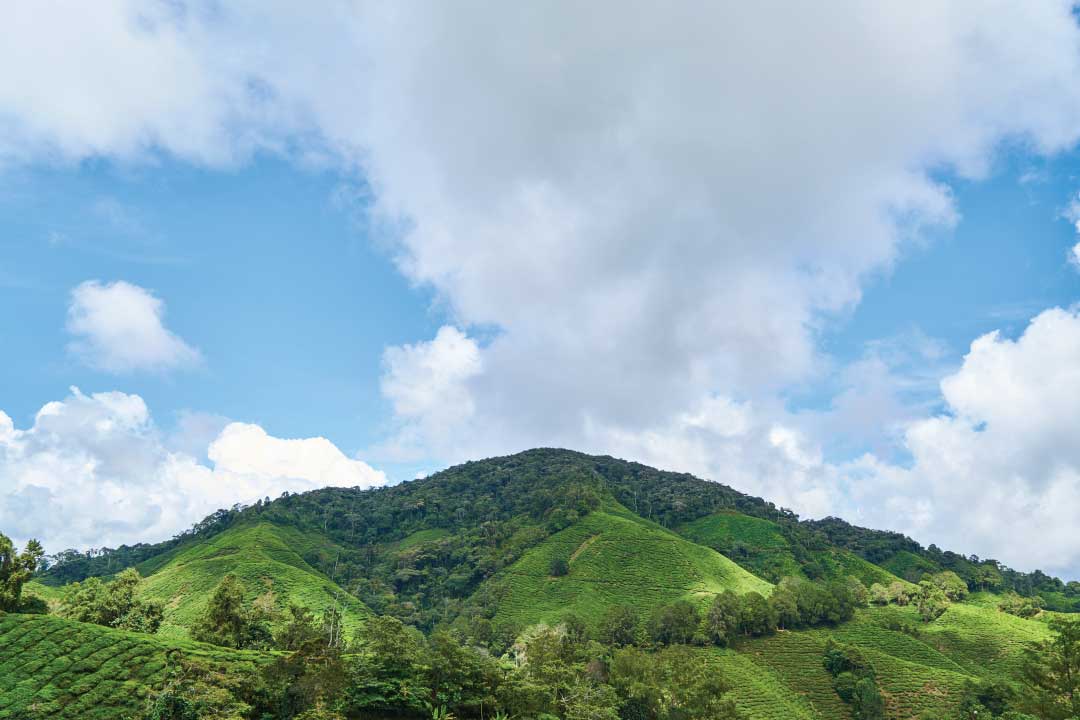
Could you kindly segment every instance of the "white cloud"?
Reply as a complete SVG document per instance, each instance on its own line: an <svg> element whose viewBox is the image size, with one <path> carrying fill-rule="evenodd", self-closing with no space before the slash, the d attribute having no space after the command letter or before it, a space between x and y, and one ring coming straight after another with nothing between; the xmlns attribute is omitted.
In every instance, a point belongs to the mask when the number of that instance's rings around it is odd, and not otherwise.
<svg viewBox="0 0 1080 720"><path fill-rule="evenodd" d="M377 226L401 232L387 239L408 279L433 289L459 329L387 353L384 389L401 422L396 444L454 460L545 443L668 459L814 512L841 505L855 489L915 485L911 476L877 460L842 468L825 463L805 419L786 416L777 393L819 379L829 369L817 346L819 329L858 304L866 279L889 270L924 225L949 226L957 217L950 189L935 178L985 175L1003 141L1046 155L1072 146L1080 135L1080 36L1070 2L931 1L896 4L654 4L596 3L407 5L333 3L317 14L287 3L152 5L118 1L87 7L74 3L4 9L8 41L0 45L0 72L0 157L12 162L95 157L151 162L159 152L207 165L235 164L258 149L361 168L374 191ZM879 363L856 367L869 391L840 397L835 407L838 426L873 422L900 391ZM925 498L900 495L926 528L935 511ZM889 404L890 423L910 422L907 407ZM494 327L494 340L480 347L476 329Z"/></svg>
<svg viewBox="0 0 1080 720"><path fill-rule="evenodd" d="M1051 309L1039 314L1015 342L992 332L973 342L960 370L942 380L941 389L950 413L912 422L905 431L905 442L914 460L909 468L889 466L867 457L848 468L864 475L852 491L864 517L906 531L925 541L995 557L1015 566L1080 574L1080 538L1074 530L1080 511L1080 371L1080 316L1073 310Z"/></svg>
<svg viewBox="0 0 1080 720"><path fill-rule="evenodd" d="M476 410L468 383L482 372L481 352L477 344L454 327L443 326L432 341L388 348L383 357L384 373L381 383L382 392L392 403L394 412L401 424L394 440L381 450L386 454L401 459L412 459L433 452L444 452L447 448L440 446L444 440L454 438L461 432Z"/></svg>
<svg viewBox="0 0 1080 720"><path fill-rule="evenodd" d="M382 472L376 471L364 462L346 457L335 445L325 438L283 439L270 436L259 425L231 422L209 446L208 455L218 472L247 477L269 482L282 478L301 479L315 486L370 487L385 484L386 478Z"/></svg>
<svg viewBox="0 0 1080 720"><path fill-rule="evenodd" d="M103 285L96 281L86 281L72 290L66 328L73 337L68 349L89 366L112 373L139 371L163 371L197 365L201 360L200 353L166 328L163 323L165 309L163 301L144 288L121 281Z"/></svg>
<svg viewBox="0 0 1080 720"><path fill-rule="evenodd" d="M300 492L325 486L370 487L386 483L386 476L360 460L350 459L323 437L289 440L272 437L257 425L234 423L227 425L209 447L210 465L189 454L168 449L141 397L117 392L86 395L73 387L70 397L44 405L29 429L17 430L8 416L0 411L0 528L20 540L38 536L52 552L68 547L100 546L165 539L217 509L289 491Z"/></svg>

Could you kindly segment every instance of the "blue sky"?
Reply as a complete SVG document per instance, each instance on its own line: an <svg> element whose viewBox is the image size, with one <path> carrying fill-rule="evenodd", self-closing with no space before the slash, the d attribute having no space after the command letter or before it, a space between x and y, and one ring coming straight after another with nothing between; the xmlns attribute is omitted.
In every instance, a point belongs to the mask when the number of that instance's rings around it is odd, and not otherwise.
<svg viewBox="0 0 1080 720"><path fill-rule="evenodd" d="M127 167L106 161L90 161L73 166L26 168L7 175L0 202L5 268L0 290L0 316L6 342L20 351L11 355L3 409L24 427L47 400L62 397L73 384L88 392L119 388L145 398L163 429L170 429L184 413L205 413L256 423L280 437L324 436L351 453L364 452L392 433L391 408L378 389L384 348L429 339L448 317L429 288L411 284L395 266L392 250L369 236L360 178L265 156L232 171L208 171L166 158L149 167ZM1000 159L991 177L978 181L950 180L960 218L956 226L931 233L866 283L861 302L822 321L821 346L839 367L859 359L873 342L919 334L941 346L932 366L937 373L958 366L973 339L996 329L1015 337L1044 307L1069 306L1080 299L1080 273L1067 260L1078 234L1063 214L1076 192L1079 153L1070 153L1033 169L1023 156ZM121 378L85 365L66 352L65 318L72 288L87 280L125 281L150 289L167 303L167 326L206 355L203 365L179 373L141 372ZM819 383L791 388L787 401L792 410L826 408L837 387L826 377ZM441 465L438 457L393 467L396 481Z"/></svg>
<svg viewBox="0 0 1080 720"><path fill-rule="evenodd" d="M1080 26L1069 7L1052 2L975 11L963 0L906 8L847 3L817 9L722 6L537 8L338 5L317 14L279 3L227 6L204 0L146 5L118 2L5 10L0 50L0 350L0 529L18 539L39 535L50 549L160 539L224 505L328 485L375 487L473 458L551 445L616 455L717 480L816 518L830 514L1019 566L1080 576L1080 441L1080 273L1076 261L1080 195Z"/></svg>
<svg viewBox="0 0 1080 720"><path fill-rule="evenodd" d="M345 448L360 449L377 440L388 411L377 389L383 347L430 336L438 326L438 313L432 310L430 293L414 288L395 270L390 255L368 241L354 204L341 201L345 178L266 157L232 172L209 172L167 160L148 168L124 168L105 161L70 167L22 170L6 180L0 211L4 228L5 282L1 287L4 336L21 351L12 358L12 382L4 391L6 411L20 424L28 424L45 400L64 396L70 384L92 392L117 387L116 375L85 366L66 353L65 318L72 288L86 280L125 281L153 290L167 305L167 326L205 354L202 366L176 373L140 372L122 379L123 390L145 397L164 427L185 411L207 412L257 422L285 437L327 436Z"/></svg>

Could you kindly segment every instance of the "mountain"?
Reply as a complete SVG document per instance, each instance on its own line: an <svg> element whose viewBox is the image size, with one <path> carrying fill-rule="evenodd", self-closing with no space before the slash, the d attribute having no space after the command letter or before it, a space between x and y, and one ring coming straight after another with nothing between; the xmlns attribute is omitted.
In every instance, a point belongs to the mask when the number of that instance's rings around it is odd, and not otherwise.
<svg viewBox="0 0 1080 720"><path fill-rule="evenodd" d="M912 604L857 608L850 620L740 639L730 648L694 647L696 662L720 670L744 716L754 718L852 718L821 660L830 640L858 648L874 667L887 718L949 717L972 682L1017 682L1025 646L1048 637L1048 610L1035 619L1023 619L996 609L1002 592L1040 595L1049 609L1077 610L1078 588L1041 573L1018 573L995 562L922 546L899 534L854 527L836 518L804 522L791 512L718 483L609 458L549 448L459 465L426 478L374 490L329 488L218 512L187 532L164 543L60 554L28 590L54 603L69 583L135 566L143 577L138 595L164 603L163 629L151 636L41 616L11 614L0 617L0 720L44 707L54 717L89 717L86 697L115 696L121 685L132 699L123 712L137 713L141 696L160 682L169 648L206 657L225 669L231 662L258 666L260 653L231 651L190 642L188 634L226 574L242 580L246 600L282 611L292 604L341 611L346 633L363 635L368 618L390 615L428 634L441 627L498 655L538 623L557 624L572 615L594 637L611 607L628 605L645 619L681 600L705 613L717 595L729 589L739 596L769 596L784 577L831 587L857 579L862 586L892 585L912 594L920 577L949 570L960 576L973 594L926 623Z"/></svg>

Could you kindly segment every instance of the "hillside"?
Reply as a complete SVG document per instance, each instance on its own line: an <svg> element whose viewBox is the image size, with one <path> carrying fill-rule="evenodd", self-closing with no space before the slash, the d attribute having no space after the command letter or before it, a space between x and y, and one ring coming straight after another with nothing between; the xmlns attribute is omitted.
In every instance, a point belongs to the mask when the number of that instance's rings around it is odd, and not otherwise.
<svg viewBox="0 0 1080 720"><path fill-rule="evenodd" d="M1070 587L1046 575L1017 573L994 562L923 547L897 534L856 528L836 519L806 522L764 500L743 495L723 485L626 462L565 451L540 450L458 466L424 479L371 491L331 488L220 512L189 532L166 542L83 555L68 553L27 588L54 604L68 579L117 573L130 560L143 577L138 593L165 604L164 625L154 636L73 623L55 617L0 616L0 669L15 668L0 684L6 702L0 720L33 705L61 717L81 717L89 698L128 692L127 708L160 683L166 650L223 663L259 663L266 653L229 653L189 642L188 631L205 613L210 596L226 574L238 577L246 588L245 600L284 610L290 604L306 606L318 615L333 606L341 610L351 653L363 648L368 618L390 615L432 637L447 629L466 647L480 647L484 662L503 663L495 675L520 672L515 641L574 616L584 622L581 632L596 638L601 619L612 606L629 606L643 624L677 601L689 601L702 619L718 594L731 589L739 597L772 596L799 586L818 588L810 604L825 602L836 587L894 585L914 594L919 578L950 568L974 591L969 601L950 603L941 616L924 623L914 605L858 606L841 619L826 616L774 632L741 631L719 648L698 631L692 653L697 667L718 671L743 718L850 718L853 710L837 691L821 660L830 641L856 648L873 668L887 719L950 718L974 683L999 683L1016 688L1026 646L1049 637L1048 614L1025 620L996 609L1002 591L1043 589L1058 605L1071 603ZM479 716L462 706L459 717ZM598 652L594 642L578 652Z"/></svg>
<svg viewBox="0 0 1080 720"><path fill-rule="evenodd" d="M684 598L705 607L714 595L727 589L741 593L753 591L768 595L772 586L746 571L724 556L629 514L596 511L544 540L489 581L497 598L496 627L521 627L541 622L556 623L567 613L574 613L593 626L610 605L632 605L647 613L662 605ZM567 562L567 573L558 577L551 575L552 564L559 560Z"/></svg>
<svg viewBox="0 0 1080 720"><path fill-rule="evenodd" d="M148 691L161 683L172 654L177 651L227 672L248 672L264 661L257 653L233 651L213 646L162 638L43 616L0 613L0 720L15 720L23 718L54 718L58 720L111 720L134 716L143 709Z"/></svg>
<svg viewBox="0 0 1080 720"><path fill-rule="evenodd" d="M186 637L188 630L204 612L208 598L225 575L232 573L244 583L249 602L262 595L280 614L292 603L320 610L337 605L342 611L346 628L351 632L369 611L363 604L306 561L303 556L320 555L324 566L330 566L339 549L312 533L302 533L293 528L258 523L233 527L207 540L179 547L135 567L147 578L140 589L141 596L162 601L165 606L165 621L160 632L164 636Z"/></svg>

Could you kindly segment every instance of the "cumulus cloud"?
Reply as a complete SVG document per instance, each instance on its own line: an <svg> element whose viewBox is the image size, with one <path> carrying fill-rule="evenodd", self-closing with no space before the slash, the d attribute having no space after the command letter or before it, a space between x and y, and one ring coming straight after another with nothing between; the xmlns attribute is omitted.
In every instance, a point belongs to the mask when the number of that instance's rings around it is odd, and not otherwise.
<svg viewBox="0 0 1080 720"><path fill-rule="evenodd" d="M95 281L87 281L72 289L67 319L66 329L73 338L68 347L69 351L94 368L113 373L137 371L163 371L197 365L201 360L201 353L166 328L163 321L165 310L163 301L144 288L121 281L105 284Z"/></svg>
<svg viewBox="0 0 1080 720"><path fill-rule="evenodd" d="M866 276L888 269L922 226L955 221L952 193L931 175L942 168L977 178L988 170L999 142L1020 137L1036 151L1051 152L1074 143L1080 128L1078 33L1065 4L1045 4L1032 14L998 5L989 13L964 3L930 3L891 9L854 3L826 11L689 5L612 13L596 5L578 15L556 5L531 10L526 19L488 7L423 12L423 19L402 8L371 20L372 54L385 61L372 69L377 97L393 101L372 109L366 139L379 210L412 222L399 244L402 271L440 291L463 328L496 326L502 331L482 349L483 373L469 384L474 413L457 447L461 454L547 443L581 445L589 428L609 427L630 435L675 427L710 395L762 403L779 389L821 377L817 329L858 303ZM1049 52L1033 59L1020 40L1029 35L1049 38Z"/></svg>
<svg viewBox="0 0 1080 720"><path fill-rule="evenodd" d="M855 488L915 482L894 465L842 468L825 462L811 427L783 412L782 392L820 379L828 369L818 345L819 330L857 305L867 278L888 271L925 226L948 226L958 218L951 192L939 177L986 175L1003 141L1045 155L1073 146L1080 134L1080 33L1069 2L990 3L960 0L871 5L852 0L823 7L773 3L597 3L518 6L470 2L439 6L333 3L317 14L286 3L139 3L117 0L89 10L73 3L4 11L10 41L0 45L0 66L31 69L0 75L0 157L10 162L104 156L144 162L161 153L208 165L235 164L259 149L362 171L374 194L375 228L391 229L386 241L408 279L433 289L456 330L387 352L384 388L400 422L392 446L417 448L447 461L548 443L651 457L790 502L805 513L839 509ZM877 400L898 396L883 367L868 360L858 369L875 390L838 399L833 417L876 418ZM888 413L899 435L915 445L902 404ZM932 513L920 497L915 518Z"/></svg>
<svg viewBox="0 0 1080 720"><path fill-rule="evenodd" d="M381 382L382 392L392 403L395 416L400 420L400 426L392 442L383 447L382 451L399 459L411 459L446 450L442 445L443 440L456 439L476 410L468 383L482 371L480 347L457 328L444 325L432 341L388 348L383 357L384 373Z"/></svg>
<svg viewBox="0 0 1080 720"><path fill-rule="evenodd" d="M85 394L73 387L69 397L42 406L30 428L18 430L8 416L0 411L0 528L21 540L37 536L52 552L68 547L100 546L165 539L217 509L289 491L300 492L328 485L366 488L386 483L386 476L362 461L347 457L325 438L277 439L255 424L230 423L209 446L210 464L184 452L170 449L141 397L119 392Z"/></svg>
<svg viewBox="0 0 1080 720"><path fill-rule="evenodd" d="M994 331L975 340L960 369L942 380L941 388L949 413L912 422L905 431L905 442L914 459L910 467L885 466L867 458L854 466L870 473L852 488L864 514L879 523L888 522L924 540L948 547L970 547L1019 567L1036 566L1080 575L1080 540L1075 531L1075 520L1080 514L1080 372L1080 317L1076 310L1048 309L1033 319L1021 337L1011 341Z"/></svg>

